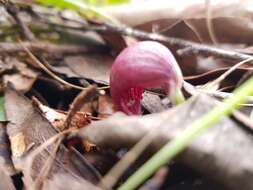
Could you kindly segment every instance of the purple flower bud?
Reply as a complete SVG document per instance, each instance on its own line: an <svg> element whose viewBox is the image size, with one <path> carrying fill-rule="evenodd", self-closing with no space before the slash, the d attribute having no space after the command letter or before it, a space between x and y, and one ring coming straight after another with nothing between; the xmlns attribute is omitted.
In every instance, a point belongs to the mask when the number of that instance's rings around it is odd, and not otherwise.
<svg viewBox="0 0 253 190"><path fill-rule="evenodd" d="M141 114L141 103L142 95L145 89L156 88L162 88L165 92L165 93L171 97L171 95L175 95L176 90L181 89L183 79L181 71L174 57L168 48L161 44L157 42L149 41L142 41L144 42L139 42L123 50L117 57L112 66L110 76L110 92L115 105L119 111L123 111L125 113L129 115L137 114Z"/></svg>

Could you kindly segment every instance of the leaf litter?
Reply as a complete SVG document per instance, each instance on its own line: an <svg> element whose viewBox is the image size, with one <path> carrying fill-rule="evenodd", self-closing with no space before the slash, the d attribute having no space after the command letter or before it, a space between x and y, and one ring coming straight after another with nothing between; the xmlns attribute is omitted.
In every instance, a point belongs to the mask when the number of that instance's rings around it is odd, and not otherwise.
<svg viewBox="0 0 253 190"><path fill-rule="evenodd" d="M243 5L222 3L218 6L210 1L208 7L203 4L190 5L185 2L179 11L169 3L149 9L133 8L134 4L129 5L127 13L119 7L105 8L105 10L126 25L115 26L99 21L61 13L34 3L22 1L14 1L7 7L7 12L1 9L5 18L0 24L1 38L0 47L1 89L3 104L1 104L0 156L1 160L0 164L2 179L0 187L6 189L22 189L22 185L14 187L17 181L11 179L21 173L24 177L18 181L23 181L26 189L86 189L116 188L166 142L174 138L196 119L213 108L223 97L232 96L231 90L237 88L245 78L252 75L251 63L244 64L245 58L251 59L251 37L252 29L249 25L252 12ZM179 190L181 183L185 183L184 189L196 188L201 189L237 189L243 186L245 190L252 189L253 185L251 181L253 168L251 162L252 154L252 122L249 117L251 111L236 111L232 118L225 118L193 143L171 163L165 166L146 182L140 189L162 189L169 188ZM110 69L116 55L127 46L142 39L155 40L160 41L170 48L178 61L184 76L184 80L193 85L193 89L186 88L184 93L187 98L186 103L173 108L164 93L155 89L145 92L142 102L144 116L128 116L116 112L108 87ZM202 88L207 85L214 84L220 88ZM9 9L14 7L19 8L15 11ZM213 49L213 40L217 49ZM139 30L147 32L142 34ZM134 30L126 27L131 26ZM22 42L17 41L21 38Z"/></svg>

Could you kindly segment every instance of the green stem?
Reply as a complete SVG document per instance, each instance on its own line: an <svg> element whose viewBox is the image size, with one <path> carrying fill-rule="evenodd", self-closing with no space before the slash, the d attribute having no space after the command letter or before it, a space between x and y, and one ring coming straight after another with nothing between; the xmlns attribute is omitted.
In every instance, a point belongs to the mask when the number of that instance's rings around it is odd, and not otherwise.
<svg viewBox="0 0 253 190"><path fill-rule="evenodd" d="M181 88L177 88L174 92L169 95L169 98L172 104L173 105L175 106L180 104L186 101L185 100L185 99L183 94Z"/></svg>
<svg viewBox="0 0 253 190"><path fill-rule="evenodd" d="M184 102L185 102L185 98L183 94L181 89L178 89L176 92L175 99L176 105L178 105Z"/></svg>
<svg viewBox="0 0 253 190"><path fill-rule="evenodd" d="M118 188L118 190L129 190L136 189L140 185L147 179L158 169L169 161L186 148L190 143L204 132L213 125L217 123L221 119L226 116L232 113L233 110L240 107L240 104L244 103L249 95L253 94L253 77L252 77L242 85L236 90L234 92L234 96L225 100L223 103L218 105L209 112L199 119L197 120L183 132L179 135L173 140L165 145L150 159L140 168L131 176L129 177L127 181Z"/></svg>

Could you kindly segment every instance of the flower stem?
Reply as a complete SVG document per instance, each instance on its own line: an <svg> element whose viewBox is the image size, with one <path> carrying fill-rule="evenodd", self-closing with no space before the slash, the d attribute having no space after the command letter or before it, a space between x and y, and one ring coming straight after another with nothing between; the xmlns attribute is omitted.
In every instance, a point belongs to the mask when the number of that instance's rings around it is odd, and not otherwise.
<svg viewBox="0 0 253 190"><path fill-rule="evenodd" d="M190 126L173 140L165 145L150 159L131 176L129 177L127 181L118 188L118 190L129 190L136 189L140 185L147 179L158 169L172 159L186 148L190 143L204 132L213 125L217 123L222 118L231 114L233 110L239 108L241 104L245 102L248 96L253 93L253 77L252 77L234 91L234 96L225 100L223 103L218 105L209 112L199 119L198 119Z"/></svg>
<svg viewBox="0 0 253 190"><path fill-rule="evenodd" d="M185 98L183 94L181 89L179 88L177 88L174 92L169 95L169 98L172 104L173 105L175 106L180 104L184 102L185 102Z"/></svg>
<svg viewBox="0 0 253 190"><path fill-rule="evenodd" d="M175 101L176 105L180 104L184 102L185 102L185 98L183 94L181 89L178 89L176 92Z"/></svg>

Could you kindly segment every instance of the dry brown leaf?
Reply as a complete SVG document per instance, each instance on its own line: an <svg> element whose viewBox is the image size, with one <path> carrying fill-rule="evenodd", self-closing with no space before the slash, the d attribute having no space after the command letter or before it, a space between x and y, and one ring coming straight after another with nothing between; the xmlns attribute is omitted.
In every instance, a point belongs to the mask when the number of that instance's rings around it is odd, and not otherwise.
<svg viewBox="0 0 253 190"><path fill-rule="evenodd" d="M42 104L36 99L34 97L33 101L34 105L38 107L45 118L54 126L56 130L61 131L63 131L64 127L64 123L66 119L67 115L67 113L66 111L56 110ZM71 122L70 127L71 128L81 128L85 126L91 122L92 118L91 116L90 118L90 113L82 112L77 112Z"/></svg>
<svg viewBox="0 0 253 190"><path fill-rule="evenodd" d="M3 77L4 84L6 84L9 82L11 82L17 90L25 93L26 92L30 90L33 84L37 78L38 74L39 73L35 71L30 68L24 63L21 62L16 59L18 58L10 58L7 60L4 61L10 62L12 63L14 68L16 71L15 73L9 74L5 74Z"/></svg>
<svg viewBox="0 0 253 190"><path fill-rule="evenodd" d="M109 45L117 54L123 50L123 49L127 47L127 44L124 37L121 35L105 31L106 32L100 32L101 37L103 38L107 45Z"/></svg>
<svg viewBox="0 0 253 190"><path fill-rule="evenodd" d="M11 82L15 87L18 91L22 92L26 92L30 90L35 80L35 78L31 78L20 74L13 74L7 75L9 74L5 75L4 74L3 80L4 78L4 83L7 84L9 82Z"/></svg>
<svg viewBox="0 0 253 190"><path fill-rule="evenodd" d="M6 132L6 124L4 123L0 123L0 145L1 143L0 150L0 168L4 169L7 174L9 175L13 175L17 172L16 171L14 168L13 163L11 159L11 152L9 144L9 140L7 135Z"/></svg>
<svg viewBox="0 0 253 190"><path fill-rule="evenodd" d="M109 76L111 64L113 63L113 58L107 55L97 54L92 54L88 55L78 56L73 56L65 57L64 61L69 67L69 68L82 77L91 79L95 80L99 80L109 82Z"/></svg>
<svg viewBox="0 0 253 190"><path fill-rule="evenodd" d="M5 107L7 119L10 121L7 125L7 133L9 137L10 141L12 154L12 158L14 165L16 169L22 169L19 165L19 161L29 148L32 146L36 147L50 137L56 134L56 132L50 125L46 119L42 117L36 109L32 105L29 100L24 97L8 86L5 91Z"/></svg>
<svg viewBox="0 0 253 190"><path fill-rule="evenodd" d="M1 178L0 183L0 189L3 190L14 190L16 189L12 182L11 178L7 175L6 171L0 167L0 180Z"/></svg>
<svg viewBox="0 0 253 190"><path fill-rule="evenodd" d="M37 147L48 140L51 137L57 134L56 130L50 124L40 113L32 104L29 100L10 87L7 87L5 94L5 107L8 120L10 121L7 126L7 132L11 143L12 159L14 163L15 168L20 170L24 172L25 180L25 184L27 188L30 184L31 186L29 178L32 177L33 180L41 180L36 178L40 175L41 171L46 164L46 161L53 156L53 152L55 148L54 144L48 147L45 147L45 150L41 151L39 155L37 155L33 161L31 171L32 176L27 176L26 169L27 166L25 160L28 159L31 153L31 148L36 150ZM74 168L68 152L64 146L60 145L56 155L56 157L52 164L51 168L48 175L51 177L56 173L60 172L69 173L72 175L87 176L93 175L92 173L82 174Z"/></svg>
<svg viewBox="0 0 253 190"><path fill-rule="evenodd" d="M82 190L86 189L93 190L101 190L101 189L93 185L87 181L81 178L75 178L72 176L68 174L57 174L59 175L55 175L53 179L49 180L46 181L44 186L43 189L44 190Z"/></svg>

